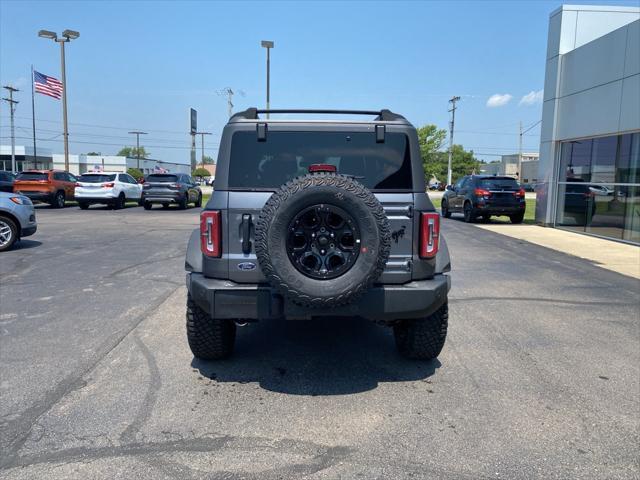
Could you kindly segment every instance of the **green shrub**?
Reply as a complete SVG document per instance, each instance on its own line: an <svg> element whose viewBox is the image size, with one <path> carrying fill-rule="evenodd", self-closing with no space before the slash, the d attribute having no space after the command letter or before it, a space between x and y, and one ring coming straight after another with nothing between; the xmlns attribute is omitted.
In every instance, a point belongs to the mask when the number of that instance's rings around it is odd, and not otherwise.
<svg viewBox="0 0 640 480"><path fill-rule="evenodd" d="M142 171L136 168L129 168L126 172L130 175L137 181L138 181L145 176L144 175Z"/></svg>

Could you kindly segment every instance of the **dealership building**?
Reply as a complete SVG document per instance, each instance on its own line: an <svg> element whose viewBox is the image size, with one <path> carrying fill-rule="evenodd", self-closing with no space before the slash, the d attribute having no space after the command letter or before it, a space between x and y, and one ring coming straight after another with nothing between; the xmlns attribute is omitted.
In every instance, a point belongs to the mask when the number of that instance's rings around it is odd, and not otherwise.
<svg viewBox="0 0 640 480"><path fill-rule="evenodd" d="M536 221L545 225L640 245L640 7L578 6L565 5L550 14L549 25L537 193Z"/></svg>
<svg viewBox="0 0 640 480"><path fill-rule="evenodd" d="M99 155L69 154L69 172L76 175L91 171L98 170L120 172L125 172L130 168L139 168L145 175L160 170L175 173L182 173L191 174L190 165L153 159L138 159L129 157L113 155ZM17 172L30 169L52 169L65 170L65 160L63 154L54 154L50 149L38 147L35 157L32 146L16 145L14 151ZM0 170L11 171L12 165L10 145L0 145Z"/></svg>

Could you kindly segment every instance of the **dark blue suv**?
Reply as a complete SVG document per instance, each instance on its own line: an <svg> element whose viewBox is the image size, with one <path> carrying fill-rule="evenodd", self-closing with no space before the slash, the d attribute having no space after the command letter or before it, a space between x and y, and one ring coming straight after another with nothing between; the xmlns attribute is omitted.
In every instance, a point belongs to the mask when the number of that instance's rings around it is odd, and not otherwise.
<svg viewBox="0 0 640 480"><path fill-rule="evenodd" d="M449 218L452 213L463 213L465 222L472 222L479 218L488 223L491 216L499 216L504 215L509 216L512 223L522 223L525 212L525 192L513 177L478 175L470 175L462 178L454 185L448 185L441 204L441 212L443 217Z"/></svg>

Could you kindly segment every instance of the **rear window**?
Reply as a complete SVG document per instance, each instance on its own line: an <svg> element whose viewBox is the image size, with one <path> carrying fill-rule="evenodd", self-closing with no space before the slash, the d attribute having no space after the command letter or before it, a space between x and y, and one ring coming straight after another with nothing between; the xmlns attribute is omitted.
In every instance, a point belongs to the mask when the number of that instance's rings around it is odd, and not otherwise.
<svg viewBox="0 0 640 480"><path fill-rule="evenodd" d="M233 135L229 171L229 187L273 190L292 179L307 174L309 166L315 164L330 164L336 166L338 173L353 176L366 187L373 190L412 190L411 164L408 137L403 133L386 133L385 143L377 143L374 132L269 132L265 142L258 142L256 132L237 132Z"/></svg>
<svg viewBox="0 0 640 480"><path fill-rule="evenodd" d="M490 189L511 189L515 190L519 189L519 186L515 179L509 178L491 178L489 179L480 179L478 183L479 187Z"/></svg>
<svg viewBox="0 0 640 480"><path fill-rule="evenodd" d="M42 180L48 180L48 173L32 172L23 172L18 175L17 180L33 181Z"/></svg>
<svg viewBox="0 0 640 480"><path fill-rule="evenodd" d="M102 183L107 182L114 181L116 176L115 174L84 174L79 177L79 182L88 183Z"/></svg>
<svg viewBox="0 0 640 480"><path fill-rule="evenodd" d="M147 176L146 181L149 182L170 182L174 183L178 181L178 177L176 175L158 174L151 174Z"/></svg>

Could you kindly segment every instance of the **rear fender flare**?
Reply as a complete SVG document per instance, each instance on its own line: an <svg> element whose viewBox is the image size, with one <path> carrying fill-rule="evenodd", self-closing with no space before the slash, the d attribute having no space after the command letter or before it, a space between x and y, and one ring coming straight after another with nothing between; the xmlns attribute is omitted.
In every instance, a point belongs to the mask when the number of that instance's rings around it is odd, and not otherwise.
<svg viewBox="0 0 640 480"><path fill-rule="evenodd" d="M194 229L191 234L188 242L185 263L185 269L190 272L202 273L203 269L203 264L202 253L200 247L200 229Z"/></svg>

